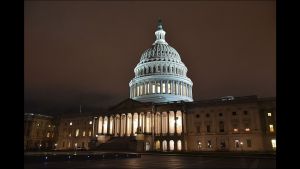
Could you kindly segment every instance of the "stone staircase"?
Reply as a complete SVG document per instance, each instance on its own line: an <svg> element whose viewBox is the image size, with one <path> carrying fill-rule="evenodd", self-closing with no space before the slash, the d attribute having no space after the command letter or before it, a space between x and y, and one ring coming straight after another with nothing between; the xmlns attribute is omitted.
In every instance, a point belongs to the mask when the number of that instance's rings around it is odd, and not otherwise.
<svg viewBox="0 0 300 169"><path fill-rule="evenodd" d="M97 148L97 150L110 151L134 151L134 153L137 149L137 142L134 137L112 137L110 140L105 143L100 144Z"/></svg>

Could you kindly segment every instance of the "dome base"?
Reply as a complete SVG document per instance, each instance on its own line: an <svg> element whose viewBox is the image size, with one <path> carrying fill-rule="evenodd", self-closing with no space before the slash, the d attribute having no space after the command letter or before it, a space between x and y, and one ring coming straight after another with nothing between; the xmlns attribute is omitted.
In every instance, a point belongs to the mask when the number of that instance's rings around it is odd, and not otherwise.
<svg viewBox="0 0 300 169"><path fill-rule="evenodd" d="M184 96L179 95L167 94L151 94L149 95L145 95L132 98L134 100L142 102L151 102L156 103L173 102L181 101L188 102L192 102L193 100L192 98Z"/></svg>

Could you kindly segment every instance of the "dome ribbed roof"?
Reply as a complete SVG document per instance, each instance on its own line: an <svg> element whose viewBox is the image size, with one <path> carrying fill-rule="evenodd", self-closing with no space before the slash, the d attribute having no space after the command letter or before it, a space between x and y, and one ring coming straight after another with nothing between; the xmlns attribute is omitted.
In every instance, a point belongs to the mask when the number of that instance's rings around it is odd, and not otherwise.
<svg viewBox="0 0 300 169"><path fill-rule="evenodd" d="M154 61L164 61L179 62L177 63L181 62L181 59L179 53L172 47L166 44L161 44L157 43L152 46L152 47L148 49L143 52L140 61L140 63L144 63Z"/></svg>

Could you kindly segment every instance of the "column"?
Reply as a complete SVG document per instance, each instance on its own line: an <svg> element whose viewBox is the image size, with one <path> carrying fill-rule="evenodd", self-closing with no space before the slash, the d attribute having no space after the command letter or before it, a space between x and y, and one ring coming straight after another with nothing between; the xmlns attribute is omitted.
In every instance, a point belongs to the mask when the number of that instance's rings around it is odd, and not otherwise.
<svg viewBox="0 0 300 169"><path fill-rule="evenodd" d="M167 151L170 151L170 140L166 140L167 142Z"/></svg>
<svg viewBox="0 0 300 169"><path fill-rule="evenodd" d="M125 136L127 136L127 127L128 129L127 123L128 119L127 121L128 115L129 114L125 114Z"/></svg>
<svg viewBox="0 0 300 169"><path fill-rule="evenodd" d="M110 135L110 116L108 116L107 127L107 135Z"/></svg>
<svg viewBox="0 0 300 169"><path fill-rule="evenodd" d="M169 135L169 111L167 111L167 135Z"/></svg>
<svg viewBox="0 0 300 169"><path fill-rule="evenodd" d="M141 126L140 123L140 113L138 113L138 128ZM139 132L138 130L136 131Z"/></svg>
<svg viewBox="0 0 300 169"><path fill-rule="evenodd" d="M101 123L102 127L102 132L101 132L103 136L104 132L104 122L105 116L103 116L102 121L102 125Z"/></svg>
<svg viewBox="0 0 300 169"><path fill-rule="evenodd" d="M157 134L157 112L155 112L154 115L154 134Z"/></svg>
<svg viewBox="0 0 300 169"><path fill-rule="evenodd" d="M182 110L181 114L182 118L181 116L181 121L182 125L181 123L182 127L182 136L185 132L184 131L185 128L184 123L184 117L183 119L184 115L184 112Z"/></svg>
<svg viewBox="0 0 300 169"><path fill-rule="evenodd" d="M144 133L146 133L146 124L147 124L146 120L148 112L147 111L144 115Z"/></svg>
<svg viewBox="0 0 300 169"><path fill-rule="evenodd" d="M131 124L131 136L134 136L134 133L133 130L134 132L133 127L133 118L134 120L133 116L134 118L134 113L132 113Z"/></svg>
<svg viewBox="0 0 300 169"><path fill-rule="evenodd" d="M119 135L121 138L121 132L122 126L121 125L122 117L122 113L119 118L119 123L120 121L119 126Z"/></svg>
<svg viewBox="0 0 300 169"><path fill-rule="evenodd" d="M175 87L175 91L176 95L179 95L179 88L177 80L175 84L176 86Z"/></svg>
<svg viewBox="0 0 300 169"><path fill-rule="evenodd" d="M165 93L168 94L168 87L169 81L165 81Z"/></svg>
<svg viewBox="0 0 300 169"><path fill-rule="evenodd" d="M162 112L160 115L160 133L162 136Z"/></svg>
<svg viewBox="0 0 300 169"><path fill-rule="evenodd" d="M172 84L171 88L172 94L176 94L175 93L176 88L175 90L175 84L173 80L172 82Z"/></svg>
<svg viewBox="0 0 300 169"><path fill-rule="evenodd" d="M174 134L177 135L177 112L178 111L174 110L174 114L175 122L175 129Z"/></svg>

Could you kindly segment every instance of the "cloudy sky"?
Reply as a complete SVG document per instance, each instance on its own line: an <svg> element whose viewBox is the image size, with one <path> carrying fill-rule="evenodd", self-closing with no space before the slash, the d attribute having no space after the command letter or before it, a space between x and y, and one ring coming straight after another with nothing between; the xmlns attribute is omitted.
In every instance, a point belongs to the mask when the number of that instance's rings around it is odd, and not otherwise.
<svg viewBox="0 0 300 169"><path fill-rule="evenodd" d="M139 61L142 52L151 46L155 39L154 32L156 28L158 18L162 18L166 37L166 41L179 52L182 60L188 68L188 75L194 83L193 90L194 100L209 99L229 95L237 96L254 95L261 97L267 97L276 96L276 6L275 1L209 1L139 2L129 1L125 2L85 1L25 1L24 50L25 68L24 72L25 90L25 112L50 114L75 111L79 111L79 105L82 104L85 111L91 111L100 110L99 107L106 107L117 103L129 97L129 82L134 76L133 69Z"/></svg>

